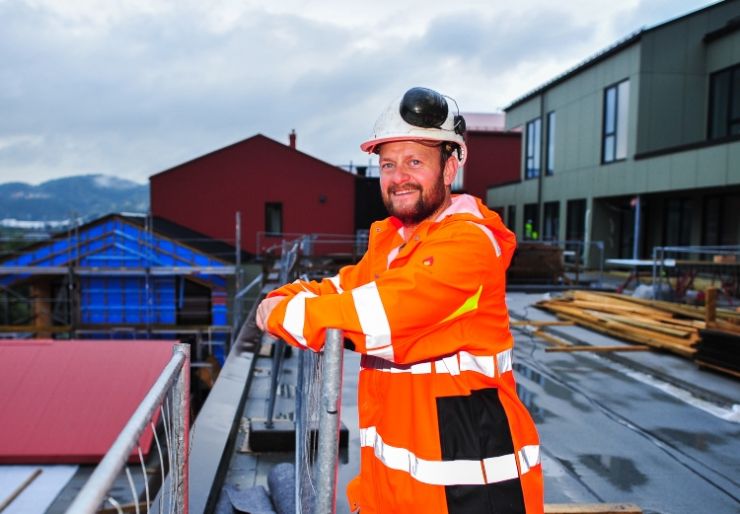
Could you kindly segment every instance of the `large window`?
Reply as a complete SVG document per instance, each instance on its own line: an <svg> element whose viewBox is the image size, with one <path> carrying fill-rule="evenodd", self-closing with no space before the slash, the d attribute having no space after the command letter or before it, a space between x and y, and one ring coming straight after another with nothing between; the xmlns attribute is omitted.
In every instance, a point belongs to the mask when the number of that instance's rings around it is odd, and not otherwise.
<svg viewBox="0 0 740 514"><path fill-rule="evenodd" d="M554 111L552 111L547 114L546 137L546 167L545 165L546 175L554 175L555 141L556 116Z"/></svg>
<svg viewBox="0 0 740 514"><path fill-rule="evenodd" d="M709 139L715 139L736 135L740 135L740 63L730 68L712 74L710 78L709 119Z"/></svg>
<svg viewBox="0 0 740 514"><path fill-rule="evenodd" d="M627 158L627 131L629 96L629 80L626 80L605 89L604 94L603 119L602 158L603 164Z"/></svg>
<svg viewBox="0 0 740 514"><path fill-rule="evenodd" d="M685 246L690 244L691 240L691 228L692 212L690 200L687 198L670 198L665 201L664 220L665 218L663 240L665 246Z"/></svg>
<svg viewBox="0 0 740 514"><path fill-rule="evenodd" d="M526 128L526 141L525 172L525 179L531 179L539 177L540 171L540 158L541 136L541 119L537 118L527 123Z"/></svg>
<svg viewBox="0 0 740 514"><path fill-rule="evenodd" d="M559 209L560 205L558 201L548 202L544 204L543 240L548 241L557 241L559 238Z"/></svg>
<svg viewBox="0 0 740 514"><path fill-rule="evenodd" d="M705 197L703 203L702 238L702 244L711 246L728 245L737 245L739 240L738 235L739 234L738 225L740 221L737 216L732 216L735 211L735 207L740 201L740 194L732 194L728 195L714 195Z"/></svg>
<svg viewBox="0 0 740 514"><path fill-rule="evenodd" d="M539 239L539 206L535 203L530 204L525 204L524 209L524 240L535 240Z"/></svg>
<svg viewBox="0 0 740 514"><path fill-rule="evenodd" d="M283 219L282 212L282 203L273 203L265 203L265 232L272 234L281 234L283 231L283 227L282 223Z"/></svg>
<svg viewBox="0 0 740 514"><path fill-rule="evenodd" d="M585 199L579 199L577 200L568 200L566 210L566 228L565 239L571 242L566 244L565 248L568 253L565 258L567 262L583 263L584 251L584 245L578 242L585 242L586 210L587 203Z"/></svg>
<svg viewBox="0 0 740 514"><path fill-rule="evenodd" d="M566 230L566 239L570 241L583 241L585 238L586 199L580 199L578 200L569 200L567 203Z"/></svg>

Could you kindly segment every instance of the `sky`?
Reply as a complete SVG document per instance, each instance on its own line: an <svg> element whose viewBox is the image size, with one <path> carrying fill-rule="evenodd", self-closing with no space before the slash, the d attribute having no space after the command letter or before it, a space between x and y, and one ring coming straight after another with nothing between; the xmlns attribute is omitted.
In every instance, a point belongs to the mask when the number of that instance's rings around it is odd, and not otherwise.
<svg viewBox="0 0 740 514"><path fill-rule="evenodd" d="M153 174L259 133L288 145L290 130L296 130L298 150L335 165L368 164L370 157L358 150L382 110L411 86L431 87L455 99L462 112L495 112L559 74L641 28L653 26L713 3L705 0L570 0L562 2L547 0L378 0L359 2L345 0L0 0L0 183L18 181L34 184L71 175L107 174L145 184Z"/></svg>

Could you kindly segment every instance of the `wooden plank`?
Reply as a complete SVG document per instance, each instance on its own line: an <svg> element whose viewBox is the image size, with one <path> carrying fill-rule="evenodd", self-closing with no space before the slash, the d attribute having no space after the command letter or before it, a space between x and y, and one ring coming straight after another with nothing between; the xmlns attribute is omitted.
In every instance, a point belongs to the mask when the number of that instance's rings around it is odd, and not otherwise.
<svg viewBox="0 0 740 514"><path fill-rule="evenodd" d="M533 333L533 335L558 346L569 346L573 344L568 341L548 333L541 330L538 330Z"/></svg>
<svg viewBox="0 0 740 514"><path fill-rule="evenodd" d="M569 321L551 321L525 320L519 321L514 321L510 323L510 326L572 326L576 324Z"/></svg>
<svg viewBox="0 0 740 514"><path fill-rule="evenodd" d="M705 323L710 323L716 321L717 295L717 288L710 288L705 291L706 296L705 305Z"/></svg>
<svg viewBox="0 0 740 514"><path fill-rule="evenodd" d="M642 514L642 509L636 505L632 504L545 504L544 514Z"/></svg>
<svg viewBox="0 0 740 514"><path fill-rule="evenodd" d="M690 358L696 353L695 349L683 346L676 345L672 346L662 342L659 342L652 338L638 333L621 331L614 328L583 320L569 314L559 314L565 319L572 320L585 327L611 336L630 341L651 346L661 349L672 350L679 355Z"/></svg>
<svg viewBox="0 0 740 514"><path fill-rule="evenodd" d="M609 352L650 351L651 347L646 345L614 346L603 346L581 345L571 345L567 346L549 347L544 350L547 352L593 352L597 353L604 352L604 353Z"/></svg>
<svg viewBox="0 0 740 514"><path fill-rule="evenodd" d="M715 370L735 377L740 379L740 372L730 369L719 366L715 364L708 363L704 361L699 360L695 360L695 363L701 368L707 368Z"/></svg>
<svg viewBox="0 0 740 514"><path fill-rule="evenodd" d="M640 328L656 331L669 336L681 338L689 338L692 334L696 333L696 329L682 329L669 327L664 325L659 322L645 319L640 317L632 317L616 315L609 315L607 318Z"/></svg>

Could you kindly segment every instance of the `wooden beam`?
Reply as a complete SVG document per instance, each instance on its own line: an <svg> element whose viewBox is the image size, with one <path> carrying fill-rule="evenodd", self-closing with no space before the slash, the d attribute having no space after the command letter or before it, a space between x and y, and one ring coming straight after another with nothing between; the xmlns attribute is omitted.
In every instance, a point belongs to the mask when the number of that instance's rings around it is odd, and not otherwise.
<svg viewBox="0 0 740 514"><path fill-rule="evenodd" d="M705 293L706 297L705 302L705 323L709 324L710 323L716 321L717 294L717 288L708 288Z"/></svg>
<svg viewBox="0 0 740 514"><path fill-rule="evenodd" d="M543 331L541 330L537 330L532 334L535 336L559 347L566 346L571 346L572 343Z"/></svg>
<svg viewBox="0 0 740 514"><path fill-rule="evenodd" d="M648 351L652 348L650 346L642 345L618 346L602 346L580 345L578 346L573 345L569 346L565 346L549 347L544 350L547 352L578 352L582 351L597 352L614 352L637 351Z"/></svg>
<svg viewBox="0 0 740 514"><path fill-rule="evenodd" d="M509 324L512 326L574 326L575 323L568 321L550 321L523 320L519 321L514 321Z"/></svg>
<svg viewBox="0 0 740 514"><path fill-rule="evenodd" d="M737 378L740 378L740 372L714 364L705 362L700 360L695 360L695 363L701 368L707 368L718 371L723 373L728 374Z"/></svg>
<svg viewBox="0 0 740 514"><path fill-rule="evenodd" d="M545 504L544 514L642 514L642 509L633 504Z"/></svg>

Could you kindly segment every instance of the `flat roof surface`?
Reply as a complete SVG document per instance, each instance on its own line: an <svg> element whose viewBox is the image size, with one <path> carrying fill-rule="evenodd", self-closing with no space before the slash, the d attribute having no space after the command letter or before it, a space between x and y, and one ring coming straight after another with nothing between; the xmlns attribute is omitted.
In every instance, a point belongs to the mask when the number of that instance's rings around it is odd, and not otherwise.
<svg viewBox="0 0 740 514"><path fill-rule="evenodd" d="M692 360L659 352L547 352L548 343L534 335L535 327L578 345L618 347L632 344L576 326L529 327L515 326L514 369L518 393L535 420L540 436L546 503L584 504L627 503L637 504L645 514L736 513L740 494L737 469L740 464L740 390L734 378L698 368ZM292 452L249 452L245 440L248 436L243 418L259 421L265 418L272 359L258 356L235 445L222 488L243 491L258 485L269 489L268 474L277 463L295 461ZM359 441L357 399L359 355L348 350L344 353L342 420L349 430L348 459L339 459L336 513L349 512L345 493L347 482L359 472ZM513 320L556 321L554 316L533 306L549 294L507 293L507 304ZM279 382L283 391L293 391L297 375L296 351L283 362ZM283 392L276 400L276 419L289 419L296 399L292 392ZM223 492L219 512L232 512L228 497Z"/></svg>
<svg viewBox="0 0 740 514"><path fill-rule="evenodd" d="M20 464L97 463L108 450L171 358L175 341L137 340L73 340L69 341L47 340L0 340L0 409L3 421L0 425L0 464ZM152 430L146 430L140 440L142 452L148 454L153 438ZM135 448L131 456L139 456Z"/></svg>

